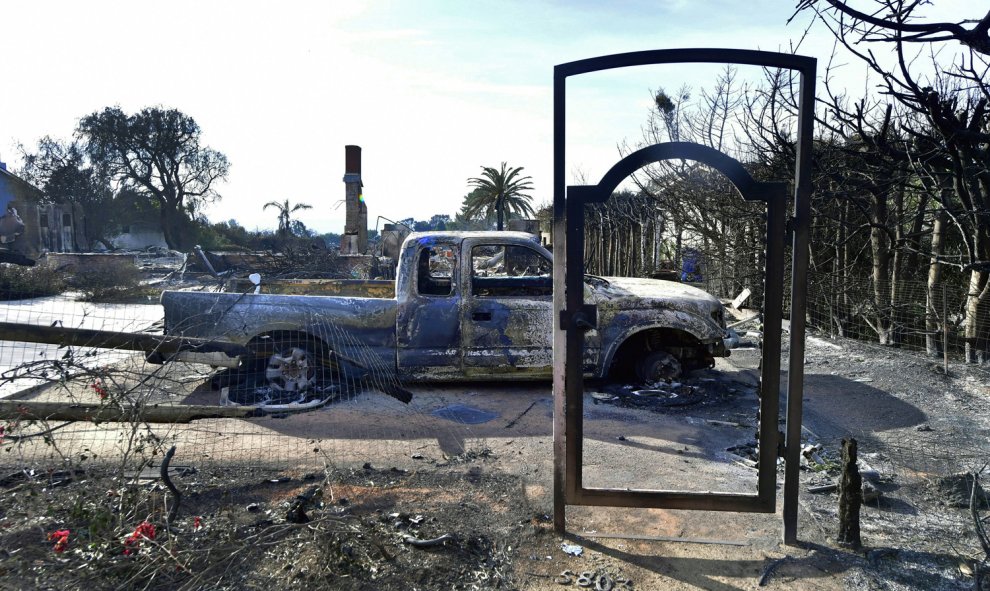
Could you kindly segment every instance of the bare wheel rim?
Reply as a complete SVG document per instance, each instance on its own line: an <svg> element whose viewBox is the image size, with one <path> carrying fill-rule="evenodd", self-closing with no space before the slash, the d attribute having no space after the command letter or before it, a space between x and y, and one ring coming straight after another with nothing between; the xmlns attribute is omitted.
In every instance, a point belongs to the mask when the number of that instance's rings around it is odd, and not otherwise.
<svg viewBox="0 0 990 591"><path fill-rule="evenodd" d="M315 381L315 366L311 361L311 355L307 350L300 347L290 347L280 352L277 352L270 357L265 373L267 381L272 388L279 391L294 392L301 392L312 386Z"/></svg>
<svg viewBox="0 0 990 591"><path fill-rule="evenodd" d="M654 351L645 356L637 365L637 374L640 379L647 382L653 382L661 380L672 380L680 377L682 370L681 364L675 356L665 351Z"/></svg>

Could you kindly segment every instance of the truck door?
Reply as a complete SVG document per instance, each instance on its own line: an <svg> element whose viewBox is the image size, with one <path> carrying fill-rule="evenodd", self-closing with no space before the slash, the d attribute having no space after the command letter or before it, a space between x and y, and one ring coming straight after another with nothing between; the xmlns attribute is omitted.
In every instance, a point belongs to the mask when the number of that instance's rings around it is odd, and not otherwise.
<svg viewBox="0 0 990 591"><path fill-rule="evenodd" d="M489 243L482 241L465 242L463 271L468 277L463 298L461 339L465 375L469 377L527 378L551 376L552 359L552 264L545 253L525 245Z"/></svg>
<svg viewBox="0 0 990 591"><path fill-rule="evenodd" d="M458 285L457 250L453 244L423 243L415 255L414 264L407 274L407 284L401 281L397 290L398 305L397 328L398 365L406 377L413 379L430 379L461 375L461 340L459 300L461 296Z"/></svg>

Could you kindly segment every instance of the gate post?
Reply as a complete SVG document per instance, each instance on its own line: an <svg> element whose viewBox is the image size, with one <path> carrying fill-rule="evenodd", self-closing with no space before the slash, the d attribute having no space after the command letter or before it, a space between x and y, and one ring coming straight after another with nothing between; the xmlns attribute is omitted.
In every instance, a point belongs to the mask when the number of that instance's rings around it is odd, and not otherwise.
<svg viewBox="0 0 990 591"><path fill-rule="evenodd" d="M797 142L798 146L795 168L794 217L790 220L793 233L792 255L791 316L790 350L786 410L785 469L783 511L783 542L792 546L797 543L797 525L800 458L803 404L804 353L805 349L807 278L809 259L809 238L811 210L811 165L815 96L815 63L813 59L809 71L801 70L800 100Z"/></svg>
<svg viewBox="0 0 990 591"><path fill-rule="evenodd" d="M566 335L561 324L559 311L565 308L566 229L565 194L565 135L566 113L565 89L566 75L558 68L554 70L554 181L552 246L553 250L553 371L553 441L554 461L553 476L554 530L559 535L564 534L566 519L566 499L565 495L566 477L566 397L565 380L566 358Z"/></svg>

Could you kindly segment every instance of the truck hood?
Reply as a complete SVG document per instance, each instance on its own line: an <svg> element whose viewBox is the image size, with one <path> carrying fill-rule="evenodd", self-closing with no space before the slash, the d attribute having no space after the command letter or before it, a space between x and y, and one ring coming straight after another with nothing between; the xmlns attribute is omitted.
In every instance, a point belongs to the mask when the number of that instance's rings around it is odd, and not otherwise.
<svg viewBox="0 0 990 591"><path fill-rule="evenodd" d="M720 301L703 290L685 284L662 280L622 277L604 277L605 282L593 279L588 282L595 301L600 305L618 309L652 307L679 310L707 318L718 318L719 324L723 323L723 307Z"/></svg>

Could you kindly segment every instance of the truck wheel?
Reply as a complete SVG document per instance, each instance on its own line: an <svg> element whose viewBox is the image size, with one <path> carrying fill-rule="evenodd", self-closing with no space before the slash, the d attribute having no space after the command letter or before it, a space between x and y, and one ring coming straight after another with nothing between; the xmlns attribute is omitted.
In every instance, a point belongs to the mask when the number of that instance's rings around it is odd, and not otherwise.
<svg viewBox="0 0 990 591"><path fill-rule="evenodd" d="M269 386L278 391L295 392L301 392L312 386L315 381L317 362L306 349L299 346L288 346L276 352L269 358L265 373Z"/></svg>
<svg viewBox="0 0 990 591"><path fill-rule="evenodd" d="M637 377L644 382L655 382L663 380L672 380L677 378L681 375L682 369L681 364L678 359L668 352L664 351L654 351L647 354L638 361L636 368Z"/></svg>

